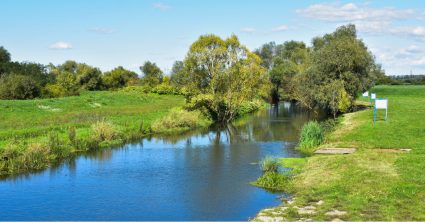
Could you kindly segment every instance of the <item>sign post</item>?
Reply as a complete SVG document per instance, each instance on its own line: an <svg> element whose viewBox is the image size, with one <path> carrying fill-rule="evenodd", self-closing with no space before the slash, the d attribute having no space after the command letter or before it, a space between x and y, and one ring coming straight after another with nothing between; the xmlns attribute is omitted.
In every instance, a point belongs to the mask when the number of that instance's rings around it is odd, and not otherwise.
<svg viewBox="0 0 425 222"><path fill-rule="evenodd" d="M367 91L363 93L362 96L365 97L369 97L369 92Z"/></svg>
<svg viewBox="0 0 425 222"><path fill-rule="evenodd" d="M385 109L385 121L387 120L388 112L388 99L376 98L375 98L374 115L374 122L376 122L377 110L381 109Z"/></svg>

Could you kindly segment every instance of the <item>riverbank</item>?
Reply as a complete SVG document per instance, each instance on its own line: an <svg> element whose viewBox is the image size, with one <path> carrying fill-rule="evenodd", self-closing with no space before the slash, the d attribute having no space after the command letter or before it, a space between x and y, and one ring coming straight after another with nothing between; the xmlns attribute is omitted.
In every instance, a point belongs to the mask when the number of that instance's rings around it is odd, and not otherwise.
<svg viewBox="0 0 425 222"><path fill-rule="evenodd" d="M170 110L183 106L185 101L183 96L172 95L143 94L136 92L112 91L100 91L96 92L85 92L80 96L49 99L25 100L0 100L1 115L0 120L0 177L42 169L58 161L89 150L116 146L142 137L152 133L152 124L170 113Z"/></svg>
<svg viewBox="0 0 425 222"><path fill-rule="evenodd" d="M336 219L345 220L425 220L425 175L423 171L425 163L425 86L377 86L370 91L377 93L378 98L389 98L388 120L384 122L382 113L378 114L380 120L373 124L373 109L346 114L341 117L341 122L332 133L326 136L325 143L318 148L341 147L357 148L356 153L345 155L317 155L299 159L293 175L286 184L285 191L293 195L294 199L278 207L264 210L253 220L259 221L302 220L332 220ZM410 149L410 152L397 152L398 149ZM280 165L288 167L284 160Z"/></svg>

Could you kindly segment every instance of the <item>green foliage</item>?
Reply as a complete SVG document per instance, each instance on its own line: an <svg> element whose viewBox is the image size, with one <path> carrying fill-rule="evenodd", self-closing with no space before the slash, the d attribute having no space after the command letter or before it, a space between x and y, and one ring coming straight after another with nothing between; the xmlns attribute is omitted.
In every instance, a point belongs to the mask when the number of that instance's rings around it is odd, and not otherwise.
<svg viewBox="0 0 425 222"><path fill-rule="evenodd" d="M233 35L229 38L224 40L217 36L213 35L206 35L201 37L192 44L184 62L187 72L188 83L187 88L189 92L187 96L192 107L202 108L208 110L209 114L215 121L224 123L232 120L238 115L238 110L243 103L258 98L262 95L266 97L269 89L268 79L265 70L261 65L261 59L256 55L248 50L245 46L241 45L237 37Z"/></svg>
<svg viewBox="0 0 425 222"><path fill-rule="evenodd" d="M23 75L5 75L0 78L0 99L32 99L38 97L40 94L40 87L31 77Z"/></svg>
<svg viewBox="0 0 425 222"><path fill-rule="evenodd" d="M173 65L170 75L170 84L173 86L180 88L185 86L186 84L187 86L187 76L185 71L184 62L182 61L175 61L175 62Z"/></svg>
<svg viewBox="0 0 425 222"><path fill-rule="evenodd" d="M142 84L145 85L146 85L152 88L162 83L163 79L163 73L159 67L156 64L149 61L146 61L140 68L144 75L142 79Z"/></svg>
<svg viewBox="0 0 425 222"><path fill-rule="evenodd" d="M162 83L154 87L151 91L151 92L160 94L179 94L178 90L174 87L166 83Z"/></svg>
<svg viewBox="0 0 425 222"><path fill-rule="evenodd" d="M136 73L125 69L121 66L118 67L108 72L104 73L103 78L102 76L104 87L108 89L115 89L124 87L129 85L133 85L137 83L138 77Z"/></svg>
<svg viewBox="0 0 425 222"><path fill-rule="evenodd" d="M180 109L173 109L164 117L156 121L152 125L152 131L158 133L168 133L172 132L183 131L200 127L204 127L209 125L212 123L204 117L199 111L188 111Z"/></svg>
<svg viewBox="0 0 425 222"><path fill-rule="evenodd" d="M264 174L265 173L269 173L278 172L279 164L276 158L274 158L270 156L266 156L260 163L260 167Z"/></svg>
<svg viewBox="0 0 425 222"><path fill-rule="evenodd" d="M377 81L378 77L383 75L380 66L375 63L373 55L368 50L362 40L358 39L356 33L355 25L340 26L335 32L314 39L311 57L311 64L301 80L295 84L296 92L295 98L301 101L309 107L311 107L317 104L331 111L335 116L338 111L347 111L349 106L351 106L355 97L360 93L370 88ZM309 93L302 92L307 89L302 82L307 81Z"/></svg>
<svg viewBox="0 0 425 222"><path fill-rule="evenodd" d="M252 113L259 110L262 106L263 108L265 104L262 100L257 99L253 99L255 100L245 102L241 104L239 108L238 107L237 116L239 117L248 114Z"/></svg>
<svg viewBox="0 0 425 222"><path fill-rule="evenodd" d="M311 155L314 151L324 140L324 135L323 130L320 124L316 121L310 121L304 125L301 131L299 143L297 149L299 149L303 154L307 155Z"/></svg>

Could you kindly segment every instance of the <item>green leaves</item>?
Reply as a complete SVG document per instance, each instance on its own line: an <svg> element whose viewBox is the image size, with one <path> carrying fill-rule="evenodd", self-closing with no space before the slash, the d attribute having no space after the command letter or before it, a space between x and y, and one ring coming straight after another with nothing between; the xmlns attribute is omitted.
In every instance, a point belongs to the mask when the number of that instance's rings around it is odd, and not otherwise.
<svg viewBox="0 0 425 222"><path fill-rule="evenodd" d="M213 35L206 35L200 37L197 41L193 43L188 53L184 62L187 78L187 87L189 91L189 100L195 99L191 103L201 102L198 104L192 104L193 107L203 106L215 120L221 122L228 122L235 118L238 114L238 110L244 102L250 101L262 95L266 96L264 92L268 92L269 84L265 69L261 65L261 59L256 55L248 50L245 46L241 45L236 35L234 35L224 40L217 36ZM208 98L208 102L197 99L201 97Z"/></svg>

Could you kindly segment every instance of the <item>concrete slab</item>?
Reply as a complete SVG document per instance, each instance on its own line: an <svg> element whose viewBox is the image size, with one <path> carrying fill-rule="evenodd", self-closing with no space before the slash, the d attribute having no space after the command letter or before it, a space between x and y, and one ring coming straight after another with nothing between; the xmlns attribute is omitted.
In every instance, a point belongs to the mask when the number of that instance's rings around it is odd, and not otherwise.
<svg viewBox="0 0 425 222"><path fill-rule="evenodd" d="M342 154L350 154L355 152L356 150L356 148L322 148L324 149L320 149L314 152L316 154L327 154L331 155Z"/></svg>
<svg viewBox="0 0 425 222"><path fill-rule="evenodd" d="M387 149L378 149L379 152L392 153L406 153L411 151L411 149L403 148L391 148Z"/></svg>

